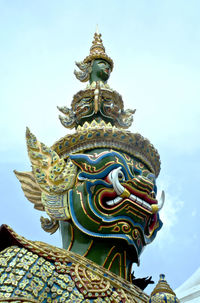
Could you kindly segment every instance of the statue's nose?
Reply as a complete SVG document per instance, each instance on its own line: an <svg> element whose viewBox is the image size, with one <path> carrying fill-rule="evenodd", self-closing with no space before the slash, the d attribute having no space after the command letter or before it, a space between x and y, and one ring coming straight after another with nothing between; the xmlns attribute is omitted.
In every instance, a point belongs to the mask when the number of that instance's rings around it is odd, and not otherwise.
<svg viewBox="0 0 200 303"><path fill-rule="evenodd" d="M153 180L152 180L149 178L142 176L136 176L138 177L134 177L131 182L136 188L142 191L147 193L150 196L155 199L156 195L154 189L154 184Z"/></svg>

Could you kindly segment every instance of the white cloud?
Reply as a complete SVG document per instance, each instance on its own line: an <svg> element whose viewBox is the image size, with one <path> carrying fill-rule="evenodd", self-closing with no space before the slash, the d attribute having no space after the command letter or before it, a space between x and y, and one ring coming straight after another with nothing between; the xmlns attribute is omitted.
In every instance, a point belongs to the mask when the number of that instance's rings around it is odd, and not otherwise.
<svg viewBox="0 0 200 303"><path fill-rule="evenodd" d="M193 210L192 211L191 216L194 217L197 215L197 210L195 209Z"/></svg>
<svg viewBox="0 0 200 303"><path fill-rule="evenodd" d="M168 176L164 179L159 181L159 188L165 190L165 203L162 210L160 212L160 217L163 223L163 226L161 230L158 234L157 237L157 242L156 240L157 245L161 247L167 243L173 243L175 240L174 233L172 232L174 227L177 223L179 215L180 210L184 207L184 202L180 197L180 187L178 190L176 187L176 192L172 194L171 195L170 186L172 185ZM158 191L158 198L161 194L161 191L162 190Z"/></svg>

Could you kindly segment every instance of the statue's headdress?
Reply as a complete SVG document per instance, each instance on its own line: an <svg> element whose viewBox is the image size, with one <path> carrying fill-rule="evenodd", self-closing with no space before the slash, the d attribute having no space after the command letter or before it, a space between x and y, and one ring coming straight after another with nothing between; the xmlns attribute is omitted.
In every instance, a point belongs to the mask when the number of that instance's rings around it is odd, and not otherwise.
<svg viewBox="0 0 200 303"><path fill-rule="evenodd" d="M117 92L112 90L107 84L102 86L98 83L89 85L86 89L80 91L74 95L71 108L63 107L57 107L65 116L59 116L62 125L67 128L76 128L76 132L66 136L55 143L52 148L63 158L67 157L71 153L81 152L92 149L93 147L106 148L114 148L125 152L136 157L145 163L154 174L158 176L160 169L160 158L157 151L150 142L139 134L133 134L125 129L129 128L133 121L133 115L136 110L124 110L124 104L122 98ZM89 80L93 60L100 58L106 60L111 66L113 70L113 60L106 54L104 46L102 42L101 35L97 30L94 35L94 39L90 49L90 53L82 62L76 63L82 72L75 72L76 77L82 82Z"/></svg>
<svg viewBox="0 0 200 303"><path fill-rule="evenodd" d="M94 39L92 43L92 45L90 49L90 53L84 60L80 62L76 62L77 67L82 71L79 72L75 70L74 72L77 78L78 79L82 82L88 81L89 80L89 76L91 72L91 67L93 60L98 59L103 59L107 61L110 64L112 72L114 64L112 59L106 54L104 45L103 44L101 37L101 35L97 30L94 35Z"/></svg>
<svg viewBox="0 0 200 303"><path fill-rule="evenodd" d="M94 35L94 39L92 43L92 45L90 49L90 54L82 61L85 63L91 62L92 60L97 59L103 59L107 61L111 66L111 70L113 70L113 68L114 64L112 59L106 54L104 45L103 45L101 37L101 34L96 31Z"/></svg>

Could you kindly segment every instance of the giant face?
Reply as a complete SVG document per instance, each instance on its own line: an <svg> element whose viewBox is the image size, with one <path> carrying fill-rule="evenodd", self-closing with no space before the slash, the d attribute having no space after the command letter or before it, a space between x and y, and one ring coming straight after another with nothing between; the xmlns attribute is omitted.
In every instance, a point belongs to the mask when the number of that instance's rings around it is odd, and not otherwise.
<svg viewBox="0 0 200 303"><path fill-rule="evenodd" d="M70 156L73 163L79 168L77 176L77 182L75 188L68 191L69 207L72 222L79 230L86 234L96 238L125 240L129 247L134 248L138 257L144 246L152 241L155 237L162 225L158 213L154 211L157 208L155 176L146 165L136 158L127 154L112 150L106 151L102 149L90 150L85 154L75 154Z"/></svg>
<svg viewBox="0 0 200 303"><path fill-rule="evenodd" d="M90 78L91 78L90 80L91 82L101 80L102 82L106 82L109 78L111 70L111 66L110 65L106 60L102 59L97 59L93 61L92 68L92 72Z"/></svg>
<svg viewBox="0 0 200 303"><path fill-rule="evenodd" d="M156 199L156 188L154 171L158 175L160 166L159 155L150 142L138 134L133 134L116 129L108 124L93 121L91 125L87 123L80 127L75 134L66 136L56 143L53 150L38 141L34 135L27 131L27 145L33 169L32 178L29 172L26 176L32 180L34 175L36 183L33 188L39 187L43 194L36 192L36 196L41 195L42 209L46 211L52 219L59 221L68 221L73 226L91 239L111 239L117 243L122 242L136 253L136 260L141 254L143 247L151 242L155 237L162 224L159 218L158 212L161 206ZM30 192L25 188L25 193L29 198ZM93 146L99 146L96 150ZM60 157L56 152L60 151ZM70 146L68 151L66 146ZM37 199L33 202L37 204ZM23 186L24 180L21 180Z"/></svg>

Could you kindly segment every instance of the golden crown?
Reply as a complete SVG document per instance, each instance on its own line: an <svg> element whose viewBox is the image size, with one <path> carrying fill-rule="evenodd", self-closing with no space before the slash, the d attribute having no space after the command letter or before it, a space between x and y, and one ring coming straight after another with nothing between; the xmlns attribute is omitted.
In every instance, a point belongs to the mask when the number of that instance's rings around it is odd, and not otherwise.
<svg viewBox="0 0 200 303"><path fill-rule="evenodd" d="M105 59L111 66L111 70L113 70L114 64L112 59L106 54L104 45L103 44L101 37L101 34L96 31L94 35L94 39L92 43L92 45L90 49L90 54L82 61L85 63L91 62L92 60L97 59Z"/></svg>

